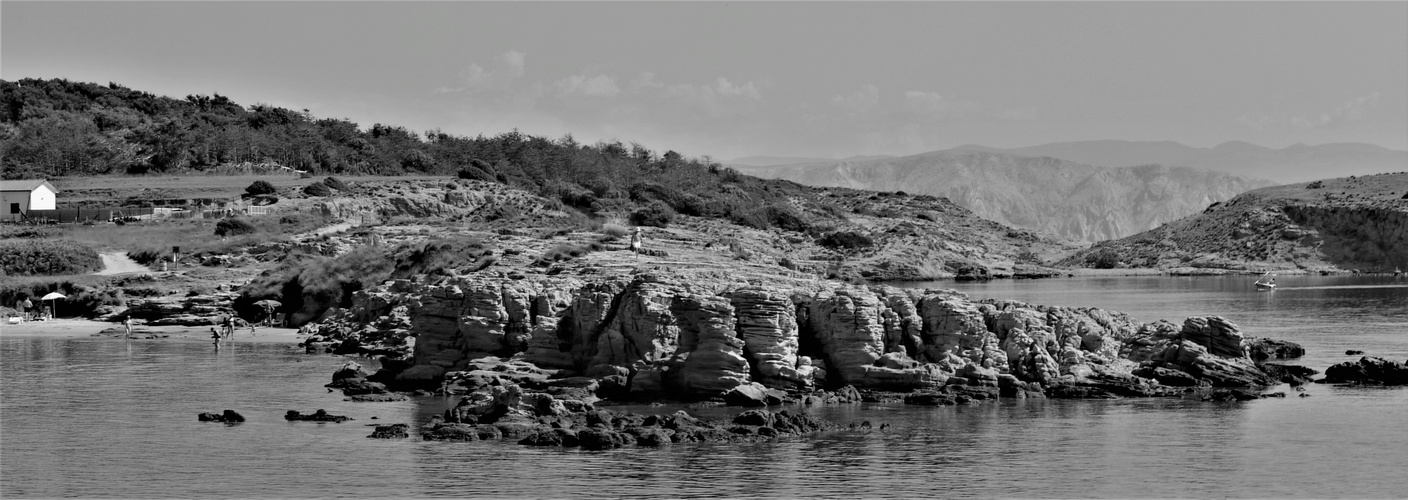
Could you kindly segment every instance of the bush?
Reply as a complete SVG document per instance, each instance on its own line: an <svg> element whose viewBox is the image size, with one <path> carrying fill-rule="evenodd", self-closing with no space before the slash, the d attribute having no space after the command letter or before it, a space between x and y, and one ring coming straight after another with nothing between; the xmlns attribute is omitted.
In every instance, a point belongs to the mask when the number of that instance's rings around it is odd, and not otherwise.
<svg viewBox="0 0 1408 500"><path fill-rule="evenodd" d="M494 175L472 166L467 166L458 171L457 177L461 179L478 180L492 182L497 182L497 181Z"/></svg>
<svg viewBox="0 0 1408 500"><path fill-rule="evenodd" d="M0 303L12 306L20 299L28 297L34 305L36 311L46 305L56 305L56 317L92 316L101 305L121 306L125 304L121 289L110 285L111 278L106 276L76 276L61 278L17 278L0 281ZM54 302L40 301L43 295L55 291L64 294L67 298Z"/></svg>
<svg viewBox="0 0 1408 500"><path fill-rule="evenodd" d="M21 240L0 240L0 273L13 276L63 275L91 273L102 268L102 261L98 254L92 247L70 240L23 239Z"/></svg>
<svg viewBox="0 0 1408 500"><path fill-rule="evenodd" d="M825 235L817 242L822 246L835 249L856 249L874 246L874 241L869 237L863 234L851 231L837 231Z"/></svg>
<svg viewBox="0 0 1408 500"><path fill-rule="evenodd" d="M254 233L258 230L254 225L247 220L240 218L227 218L221 220L216 224L215 235L223 237Z"/></svg>
<svg viewBox="0 0 1408 500"><path fill-rule="evenodd" d="M676 215L673 209L661 202L655 201L646 206L639 209L632 213L629 218L631 223L638 226L650 226L663 228L667 227Z"/></svg>
<svg viewBox="0 0 1408 500"><path fill-rule="evenodd" d="M251 196L265 195L268 194L276 194L277 190L271 183L262 180L255 181L245 189L246 193Z"/></svg>
<svg viewBox="0 0 1408 500"><path fill-rule="evenodd" d="M1087 258L1087 264L1096 269L1112 269L1117 267L1120 261L1118 253L1114 250L1110 248L1102 248L1090 254Z"/></svg>
<svg viewBox="0 0 1408 500"><path fill-rule="evenodd" d="M626 227L615 224L603 224L599 231L603 235L612 239L624 237L628 235L630 231Z"/></svg>
<svg viewBox="0 0 1408 500"><path fill-rule="evenodd" d="M349 186L339 179L329 176L322 181L322 183L330 188L343 192L351 191L350 190Z"/></svg>
<svg viewBox="0 0 1408 500"><path fill-rule="evenodd" d="M591 248L585 246L573 244L559 244L550 249L534 262L539 266L545 266L553 262L565 261L574 259L585 255L591 251Z"/></svg>
<svg viewBox="0 0 1408 500"><path fill-rule="evenodd" d="M278 300L283 304L279 311L290 313L290 325L297 327L320 317L331 307L350 307L353 293L381 283L391 276L394 261L388 258L383 247L361 246L337 257L305 257L288 260L279 272L259 277L241 288L241 294L234 302L234 307L242 316L254 318L262 311L252 303L266 299Z"/></svg>
<svg viewBox="0 0 1408 500"><path fill-rule="evenodd" d="M332 190L328 185L321 183L313 183L306 186L303 190L304 193L310 196L316 196L320 197L333 195Z"/></svg>

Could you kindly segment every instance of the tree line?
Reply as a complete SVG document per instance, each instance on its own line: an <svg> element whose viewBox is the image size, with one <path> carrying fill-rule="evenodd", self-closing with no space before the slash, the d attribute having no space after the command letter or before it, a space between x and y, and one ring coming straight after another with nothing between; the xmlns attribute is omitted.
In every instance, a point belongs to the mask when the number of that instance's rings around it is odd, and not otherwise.
<svg viewBox="0 0 1408 500"><path fill-rule="evenodd" d="M797 214L797 196L812 198L802 209L835 210L809 196L810 190L790 182L752 178L704 159L686 158L672 150L659 154L637 143L603 142L582 145L569 135L555 140L511 131L492 136L465 137L434 130L418 134L403 127L378 123L364 129L348 119L318 118L309 113L261 104L245 107L222 95L189 95L182 99L159 96L111 83L104 85L58 79L0 80L0 170L5 178L42 178L112 174L185 174L219 170L223 167L250 163L282 166L317 174L359 175L450 174L504 183L556 199L585 212L646 207L703 216L728 217L748 226L805 229L807 225Z"/></svg>

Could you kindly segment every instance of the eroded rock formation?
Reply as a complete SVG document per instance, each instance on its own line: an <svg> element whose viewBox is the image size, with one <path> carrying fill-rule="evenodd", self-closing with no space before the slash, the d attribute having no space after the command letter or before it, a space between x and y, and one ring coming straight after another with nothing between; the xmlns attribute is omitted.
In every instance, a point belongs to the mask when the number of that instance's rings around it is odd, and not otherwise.
<svg viewBox="0 0 1408 500"><path fill-rule="evenodd" d="M357 307L374 306L386 311L404 301L415 336L414 359L408 366L380 372L370 379L396 386L434 389L452 381L461 391L509 383L540 390L638 398L711 398L735 390L832 388L851 385L863 390L911 391L963 386L1007 394L1037 394L1055 387L1068 387L1053 394L1086 397L1165 394L1175 386L1241 387L1270 385L1288 376L1283 369L1270 374L1257 363L1267 358L1265 340L1248 341L1233 323L1219 317L1190 317L1180 326L1166 321L1139 323L1122 313L1089 308L1052 307L1005 301L972 301L956 291L822 284L813 289L787 289L754 283L692 283L645 273L632 277L585 282L575 278L528 280L454 278L433 286L402 280L356 294L350 316L370 316ZM393 288L406 297L402 302L382 297ZM1293 356L1299 346L1279 345L1278 351ZM344 376L357 379L357 367L346 367Z"/></svg>

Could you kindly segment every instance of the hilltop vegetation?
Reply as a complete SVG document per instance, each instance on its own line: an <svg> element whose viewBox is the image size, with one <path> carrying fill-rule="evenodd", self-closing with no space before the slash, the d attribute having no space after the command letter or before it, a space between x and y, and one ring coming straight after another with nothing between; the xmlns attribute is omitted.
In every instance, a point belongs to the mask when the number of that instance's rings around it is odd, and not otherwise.
<svg viewBox="0 0 1408 500"><path fill-rule="evenodd" d="M365 130L347 120L313 117L309 113L262 105L246 108L221 95L191 95L182 100L152 95L111 83L106 86L62 80L23 80L0 83L0 163L6 178L131 174L169 174L243 172L251 165L266 168L285 167L311 173L363 175L432 174L498 182L556 200L588 214L620 210L632 211L659 202L675 213L722 218L758 228L805 219L798 210L823 213L835 210L815 203L796 204L806 190L792 182L759 180L707 161L685 158L671 150L659 155L641 145L616 142L581 145L569 136L554 140L511 132L492 137L461 137L437 131L418 134L398 126L376 124Z"/></svg>
<svg viewBox="0 0 1408 500"><path fill-rule="evenodd" d="M1168 268L1187 267L1244 270L1300 269L1316 271L1354 270L1383 272L1408 267L1408 172L1333 179L1257 189L1240 195L1225 203L1215 204L1203 212L1124 239L1100 243L1061 261L1059 265L1097 267L1149 267Z"/></svg>

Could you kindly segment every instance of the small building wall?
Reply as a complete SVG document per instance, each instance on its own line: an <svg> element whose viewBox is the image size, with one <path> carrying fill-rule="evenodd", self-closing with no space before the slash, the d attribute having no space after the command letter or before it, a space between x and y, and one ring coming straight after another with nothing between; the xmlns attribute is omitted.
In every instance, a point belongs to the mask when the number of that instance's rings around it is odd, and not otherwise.
<svg viewBox="0 0 1408 500"><path fill-rule="evenodd" d="M13 221L18 221L23 219L21 214L28 213L30 202L30 192L22 191L5 191L0 193L0 220ZM12 212L12 204L18 204L19 213Z"/></svg>
<svg viewBox="0 0 1408 500"><path fill-rule="evenodd" d="M56 209L56 193L43 184L35 188L30 195L29 200L29 210L52 210Z"/></svg>

